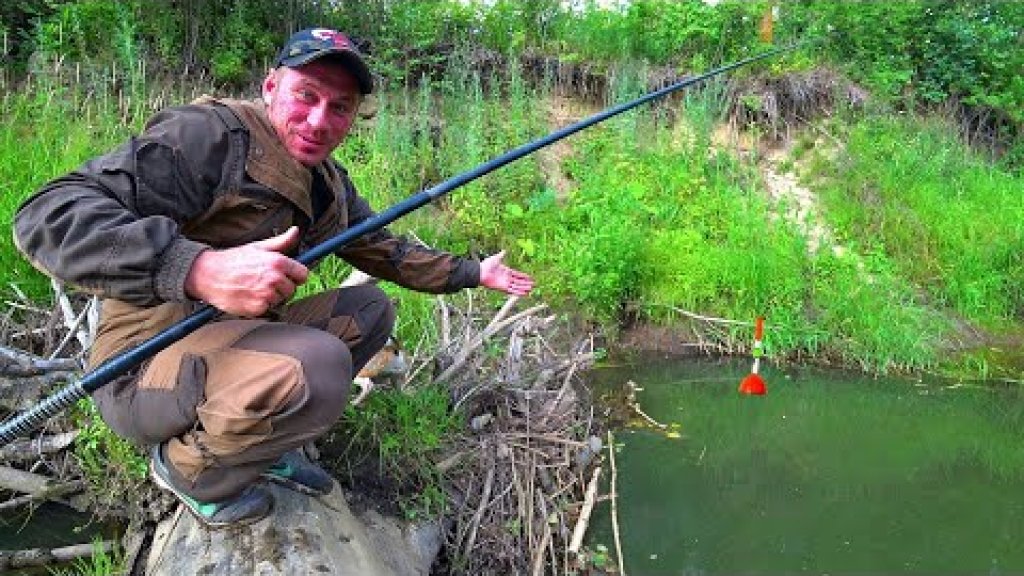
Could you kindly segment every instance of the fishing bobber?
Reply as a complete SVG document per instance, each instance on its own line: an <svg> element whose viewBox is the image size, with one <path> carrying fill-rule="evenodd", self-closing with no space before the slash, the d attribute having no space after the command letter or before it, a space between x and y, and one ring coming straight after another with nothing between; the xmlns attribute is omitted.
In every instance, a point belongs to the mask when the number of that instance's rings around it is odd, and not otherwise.
<svg viewBox="0 0 1024 576"><path fill-rule="evenodd" d="M763 354L763 317L757 317L755 324L755 339L752 351L754 359L751 373L742 380L739 386L739 392L743 394L752 395L762 395L766 394L766 386L762 377L758 374L760 359Z"/></svg>

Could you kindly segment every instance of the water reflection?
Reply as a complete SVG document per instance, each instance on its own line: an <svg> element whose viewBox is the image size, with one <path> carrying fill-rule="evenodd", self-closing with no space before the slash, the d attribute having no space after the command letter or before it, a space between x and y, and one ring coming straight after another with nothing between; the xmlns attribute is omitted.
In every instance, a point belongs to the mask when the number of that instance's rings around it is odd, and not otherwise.
<svg viewBox="0 0 1024 576"><path fill-rule="evenodd" d="M651 430L619 430L616 440L624 445L617 455L620 523L627 573L640 575L818 573L823 574L940 573L979 574L1024 572L1024 457L1019 432L1024 424L1024 404L1018 389L950 388L907 381L878 380L836 372L803 370L786 373L764 369L769 394L756 398L737 394L737 385L750 369L746 361L644 361L631 366L597 371L595 388L607 390L631 379L644 389L637 394L642 409L662 424L678 423L682 438L674 440ZM612 545L608 508L602 508L592 527L590 542Z"/></svg>

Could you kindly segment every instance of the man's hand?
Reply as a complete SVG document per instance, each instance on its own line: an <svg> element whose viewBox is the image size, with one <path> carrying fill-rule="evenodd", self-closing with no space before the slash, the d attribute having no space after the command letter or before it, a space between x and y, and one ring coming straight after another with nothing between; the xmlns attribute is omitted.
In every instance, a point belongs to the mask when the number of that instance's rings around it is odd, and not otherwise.
<svg viewBox="0 0 1024 576"><path fill-rule="evenodd" d="M195 260L186 278L185 289L188 296L204 301L229 314L244 317L255 317L263 315L271 308L291 298L297 287L306 281L309 273L307 267L283 254L299 241L299 229L293 226L283 234L241 246L223 250L204 250Z"/></svg>
<svg viewBox="0 0 1024 576"><path fill-rule="evenodd" d="M523 272L510 268L501 262L506 252L502 251L487 258L480 263L480 285L494 290L501 291L514 296L525 296L533 289L534 281L530 276Z"/></svg>

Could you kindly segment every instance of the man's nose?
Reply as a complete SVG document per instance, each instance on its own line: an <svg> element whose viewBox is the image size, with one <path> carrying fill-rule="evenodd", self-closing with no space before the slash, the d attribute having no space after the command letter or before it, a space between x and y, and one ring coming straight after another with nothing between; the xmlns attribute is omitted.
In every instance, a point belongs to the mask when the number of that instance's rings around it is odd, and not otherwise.
<svg viewBox="0 0 1024 576"><path fill-rule="evenodd" d="M310 111L307 117L307 123L313 128L317 130L323 130L326 126L327 110L326 105L321 104L313 107Z"/></svg>

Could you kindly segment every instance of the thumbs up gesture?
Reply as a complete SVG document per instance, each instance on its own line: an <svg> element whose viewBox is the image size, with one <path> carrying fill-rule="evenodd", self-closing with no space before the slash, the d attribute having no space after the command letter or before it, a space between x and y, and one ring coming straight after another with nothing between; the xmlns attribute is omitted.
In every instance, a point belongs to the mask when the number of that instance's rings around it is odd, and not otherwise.
<svg viewBox="0 0 1024 576"><path fill-rule="evenodd" d="M186 278L185 289L188 296L204 301L229 314L244 317L256 317L264 314L271 308L288 300L307 279L309 272L306 266L284 254L297 245L299 238L299 229L293 226L280 235L233 248L221 250L205 250L196 258Z"/></svg>

